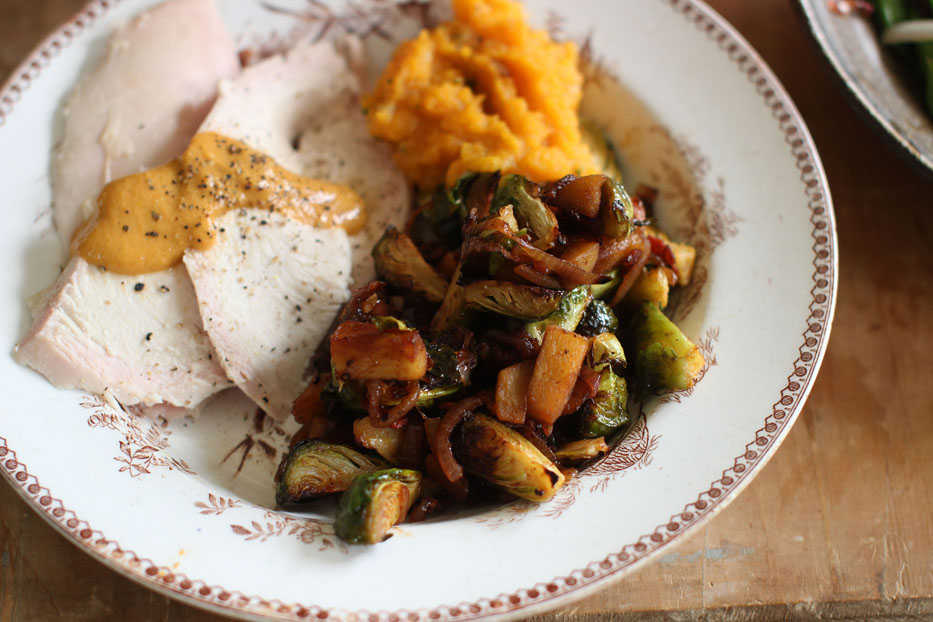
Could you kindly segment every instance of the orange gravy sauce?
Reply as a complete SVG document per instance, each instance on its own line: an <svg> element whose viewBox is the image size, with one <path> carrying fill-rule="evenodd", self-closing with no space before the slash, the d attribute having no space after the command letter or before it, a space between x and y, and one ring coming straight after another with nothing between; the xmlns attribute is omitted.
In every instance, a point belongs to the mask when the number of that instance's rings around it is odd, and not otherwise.
<svg viewBox="0 0 933 622"><path fill-rule="evenodd" d="M281 213L317 227L341 227L351 234L360 230L365 223L366 216L361 198L351 189L341 185L300 176L281 167L267 154L254 150L243 143L212 132L204 132L195 136L187 150L178 158L157 168L116 180L105 186L97 200L97 215L77 232L72 242L72 251L90 263L121 274L138 274L163 270L178 264L187 249L207 249L217 240L214 219L233 209L250 208Z"/></svg>

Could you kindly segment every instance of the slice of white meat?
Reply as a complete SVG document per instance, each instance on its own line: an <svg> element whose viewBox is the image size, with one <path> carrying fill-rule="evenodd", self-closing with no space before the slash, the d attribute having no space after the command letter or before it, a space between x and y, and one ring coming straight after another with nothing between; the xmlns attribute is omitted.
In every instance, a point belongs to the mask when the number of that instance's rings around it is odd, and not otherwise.
<svg viewBox="0 0 933 622"><path fill-rule="evenodd" d="M183 267L146 275L124 276L108 274L78 258L70 262L49 295L49 300L30 331L14 352L16 359L42 373L55 385L64 388L76 388L95 393L109 393L124 405L167 403L176 406L190 408L212 394L231 385L215 360L213 351L207 338L192 338L202 334L200 317L191 283Z"/></svg>
<svg viewBox="0 0 933 622"><path fill-rule="evenodd" d="M231 211L218 220L217 242L206 251L187 251L183 260L194 283L202 320L222 366L237 385L273 418L283 420L289 415L292 405L307 383L304 374L311 356L325 335L340 307L349 297L350 252L347 237L341 229L318 229L281 215L253 209Z"/></svg>
<svg viewBox="0 0 933 622"><path fill-rule="evenodd" d="M212 105L220 79L234 76L239 69L236 48L215 6L215 0L170 0L141 14L113 34L100 64L78 82L63 107L64 121L63 137L53 157L53 217L58 232L65 244L69 243L75 231L91 214L97 194L107 182L171 160L184 150Z"/></svg>
<svg viewBox="0 0 933 622"><path fill-rule="evenodd" d="M214 131L235 138L269 154L282 166L307 176L348 185L363 198L368 216L367 224L361 232L351 237L353 273L351 287L363 286L375 276L370 252L388 225L403 226L410 206L410 193L403 175L393 162L389 147L371 136L361 107L358 68L362 51L358 38L342 40L340 53L331 42L300 43L283 55L273 56L243 70L238 77L221 85L221 94L202 127L203 131Z"/></svg>
<svg viewBox="0 0 933 622"><path fill-rule="evenodd" d="M278 228L253 226L244 240L227 234L208 252L186 254L185 263L195 284L203 322L227 372L236 384L273 417L282 419L305 386L304 372L310 357L348 296L347 285L362 286L374 277L370 251L388 224L403 225L410 199L404 178L393 162L388 148L370 136L360 103L360 81L331 43L302 44L283 55L271 57L245 69L236 79L222 83L220 96L201 129L233 137L271 155L279 164L301 174L348 185L364 198L369 221L362 232L349 238L341 229L323 230L296 223L279 222ZM358 55L358 41L344 41L345 48Z"/></svg>
<svg viewBox="0 0 933 622"><path fill-rule="evenodd" d="M212 0L171 0L144 13L113 34L105 59L79 82L66 105L64 137L54 161L55 220L62 239L69 240L75 228L85 217L78 206L92 202L110 178L157 166L183 152L214 99L219 81L237 72L237 53ZM75 257L49 290L30 299L35 324L15 350L16 359L47 377L55 385L99 393L108 390L125 405L190 407L229 384L201 327L194 291L183 266L137 278L102 271ZM142 295L126 284L144 283ZM150 342L140 340L151 331Z"/></svg>

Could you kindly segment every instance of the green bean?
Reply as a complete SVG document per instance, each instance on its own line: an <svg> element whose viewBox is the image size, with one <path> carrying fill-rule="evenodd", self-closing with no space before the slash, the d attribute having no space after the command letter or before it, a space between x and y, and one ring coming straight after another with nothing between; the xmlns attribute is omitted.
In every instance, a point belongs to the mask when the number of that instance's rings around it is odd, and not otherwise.
<svg viewBox="0 0 933 622"><path fill-rule="evenodd" d="M878 24L882 31L896 24L909 18L909 3L905 0L873 0L873 4L875 8L875 14Z"/></svg>
<svg viewBox="0 0 933 622"><path fill-rule="evenodd" d="M933 42L927 42L916 45L917 54L919 58L919 64L924 75L925 85L924 91L926 107L929 114L933 116ZM927 17L917 12L916 11L912 17L920 18ZM928 0L930 8L930 12L933 13L933 0Z"/></svg>

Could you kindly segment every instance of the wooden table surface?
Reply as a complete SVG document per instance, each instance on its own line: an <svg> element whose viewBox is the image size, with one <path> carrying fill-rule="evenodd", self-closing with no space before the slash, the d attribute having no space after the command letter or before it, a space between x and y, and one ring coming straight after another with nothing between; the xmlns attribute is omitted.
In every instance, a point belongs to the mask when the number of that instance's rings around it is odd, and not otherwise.
<svg viewBox="0 0 933 622"><path fill-rule="evenodd" d="M610 618L626 611L631 618L661 619L908 618L933 618L933 239L933 179L905 160L852 108L808 35L793 0L710 0L712 4L746 36L780 77L803 113L825 162L836 205L841 263L837 314L830 348L804 414L770 464L734 503L688 540L650 566L576 604L541 618L551 620ZM25 506L7 485L0 483L0 622L72 620L208 621L221 618L169 600L115 574L74 547ZM84 0L0 0L0 81L43 35L76 11Z"/></svg>

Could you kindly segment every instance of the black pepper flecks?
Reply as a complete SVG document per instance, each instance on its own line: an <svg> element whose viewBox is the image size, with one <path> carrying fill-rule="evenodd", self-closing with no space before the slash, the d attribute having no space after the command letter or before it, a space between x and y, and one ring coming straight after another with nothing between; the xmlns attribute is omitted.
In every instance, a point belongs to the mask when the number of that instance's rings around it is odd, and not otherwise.
<svg viewBox="0 0 933 622"><path fill-rule="evenodd" d="M153 334L152 332L148 332L145 336L145 341L147 341L147 342L151 340Z"/></svg>
<svg viewBox="0 0 933 622"><path fill-rule="evenodd" d="M134 286L134 291L139 292L143 290L145 286L145 284L141 282L137 282Z"/></svg>

